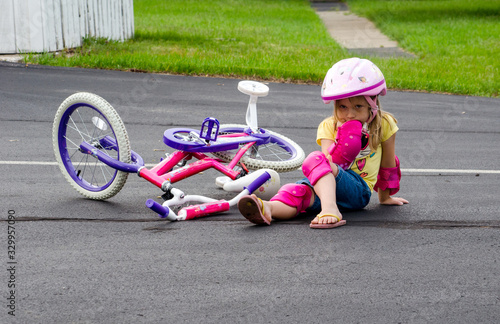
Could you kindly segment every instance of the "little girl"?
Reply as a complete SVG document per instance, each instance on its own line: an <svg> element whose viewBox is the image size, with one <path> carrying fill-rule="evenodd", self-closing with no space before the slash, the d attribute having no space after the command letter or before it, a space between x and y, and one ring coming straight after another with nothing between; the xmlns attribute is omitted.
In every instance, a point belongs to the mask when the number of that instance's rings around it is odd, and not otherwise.
<svg viewBox="0 0 500 324"><path fill-rule="evenodd" d="M372 191L377 191L380 203L388 205L402 205L409 202L405 199L391 196L398 192L401 175L399 161L395 153L395 135L398 129L396 119L390 114L381 110L378 95L385 95L387 89L384 77L379 68L368 59L350 58L338 62L327 72L321 91L321 96L326 105L334 101L333 115L327 118L319 125L317 133L317 142L321 147L321 151L312 152L304 161L302 170L306 178L294 184L285 184L270 201L263 201L254 195L242 197L237 206L243 216L253 223L270 225L272 219L281 220L290 219L305 211L318 214L310 224L310 228L331 228L340 226L345 224L340 210L351 210L362 209L369 203Z"/></svg>

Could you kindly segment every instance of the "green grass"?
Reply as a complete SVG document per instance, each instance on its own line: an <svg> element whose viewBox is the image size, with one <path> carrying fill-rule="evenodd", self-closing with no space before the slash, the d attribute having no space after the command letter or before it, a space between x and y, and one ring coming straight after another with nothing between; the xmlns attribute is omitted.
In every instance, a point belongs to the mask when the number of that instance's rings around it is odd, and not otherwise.
<svg viewBox="0 0 500 324"><path fill-rule="evenodd" d="M225 76L291 82L320 83L329 67L338 60L352 56L333 41L307 0L211 0L199 1L177 0L134 0L135 38L122 43L92 38L85 39L83 47L60 55L50 53L26 58L32 63L65 66L71 66L195 75ZM497 96L500 88L499 74L500 60L500 0L488 1L455 0L445 1L386 1L352 0L348 4L354 12L370 18L388 35L399 42L406 50L416 54L417 58L384 58L370 57L384 72L390 88L431 91L484 96Z"/></svg>
<svg viewBox="0 0 500 324"><path fill-rule="evenodd" d="M500 68L500 1L466 0L438 1L385 1L353 0L349 2L351 10L370 19L387 35L398 42L402 48L419 56L417 60L376 60L382 71L390 71L391 87L403 89L418 89L433 91L486 96L498 96L500 88L499 72Z"/></svg>
<svg viewBox="0 0 500 324"><path fill-rule="evenodd" d="M346 56L344 51L330 38L322 23L311 8L306 0L282 1L228 0L194 1L135 0L134 4L135 18L135 39L122 43L91 39L87 39L82 49L78 49L74 56L63 55L59 57L49 54L41 56L37 63L59 65L159 72L177 73L195 75L207 75L242 76L287 81L300 80L319 83L325 71L335 60Z"/></svg>

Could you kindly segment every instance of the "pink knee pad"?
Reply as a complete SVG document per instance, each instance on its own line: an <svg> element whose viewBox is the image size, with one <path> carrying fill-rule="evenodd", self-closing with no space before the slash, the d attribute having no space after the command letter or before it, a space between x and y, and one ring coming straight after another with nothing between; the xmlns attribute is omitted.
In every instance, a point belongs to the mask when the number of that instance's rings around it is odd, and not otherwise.
<svg viewBox="0 0 500 324"><path fill-rule="evenodd" d="M303 174L306 176L313 186L316 184L319 179L328 173L332 172L332 170L329 161L323 153L319 151L314 151L307 156L303 163L302 168Z"/></svg>
<svg viewBox="0 0 500 324"><path fill-rule="evenodd" d="M309 206L313 191L309 186L302 184L287 184L282 187L274 197L269 200L272 201L279 201L289 206L297 208L297 214L304 212Z"/></svg>
<svg viewBox="0 0 500 324"><path fill-rule="evenodd" d="M336 143L332 144L328 149L332 162L336 164L343 169L347 170L360 152L362 148L362 123L356 120L352 120L346 122L338 128L336 139Z"/></svg>

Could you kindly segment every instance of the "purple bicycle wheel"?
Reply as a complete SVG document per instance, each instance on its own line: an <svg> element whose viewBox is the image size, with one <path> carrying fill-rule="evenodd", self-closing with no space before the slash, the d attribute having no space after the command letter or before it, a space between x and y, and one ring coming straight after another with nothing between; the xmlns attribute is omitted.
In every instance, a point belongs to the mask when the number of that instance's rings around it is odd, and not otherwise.
<svg viewBox="0 0 500 324"><path fill-rule="evenodd" d="M53 140L54 152L61 171L68 182L79 192L86 197L98 200L107 199L117 194L125 183L128 173L117 170L101 162L91 154L84 153L79 145L84 141L113 158L126 163L130 163L130 146L127 133L122 121L112 106L99 96L88 93L76 93L65 100L59 108L54 119L53 132Z"/></svg>
<svg viewBox="0 0 500 324"><path fill-rule="evenodd" d="M285 136L272 131L265 130L271 134L270 142L266 144L256 145L249 150L239 160L245 164L247 168L255 170L267 168L272 169L278 172L287 172L296 170L301 167L302 163L305 158L305 154L302 148L292 140ZM244 132L247 127L246 125L228 124L220 126L219 133L223 134ZM232 160L236 154L236 150L228 150L226 151L212 152L213 155L223 160L228 162Z"/></svg>

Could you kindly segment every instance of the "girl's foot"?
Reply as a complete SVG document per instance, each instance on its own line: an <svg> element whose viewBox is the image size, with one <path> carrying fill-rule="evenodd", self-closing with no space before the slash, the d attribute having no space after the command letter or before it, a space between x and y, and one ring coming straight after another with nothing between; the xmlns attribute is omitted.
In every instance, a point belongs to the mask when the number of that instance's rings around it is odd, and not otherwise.
<svg viewBox="0 0 500 324"><path fill-rule="evenodd" d="M271 210L269 205L265 202L256 196L257 195L252 194L252 195L243 196L238 203L238 208L241 214L247 219L251 222L256 224L263 225L265 224L270 225L271 221Z"/></svg>
<svg viewBox="0 0 500 324"><path fill-rule="evenodd" d="M329 213L324 213L317 216L313 220L310 225L310 228L320 229L324 229L333 228L347 224L346 223L346 221L341 218L342 217L335 214ZM337 214L341 215L340 213Z"/></svg>

